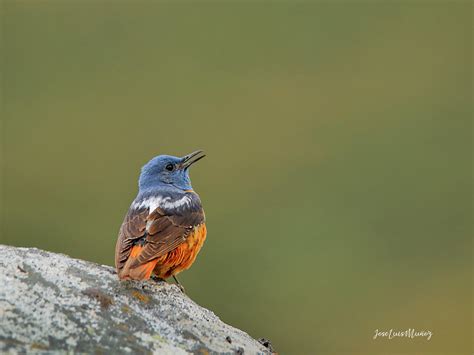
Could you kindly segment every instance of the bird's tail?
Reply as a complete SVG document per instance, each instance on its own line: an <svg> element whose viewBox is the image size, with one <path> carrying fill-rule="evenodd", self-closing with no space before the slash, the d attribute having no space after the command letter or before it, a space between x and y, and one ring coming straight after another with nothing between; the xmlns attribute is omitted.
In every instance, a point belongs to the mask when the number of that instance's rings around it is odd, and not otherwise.
<svg viewBox="0 0 474 355"><path fill-rule="evenodd" d="M147 280L150 278L153 271L158 261L157 259L152 260L144 264L138 264L137 266L136 259L141 254L142 247L138 245L133 246L129 257L123 268L118 272L118 275L121 280Z"/></svg>

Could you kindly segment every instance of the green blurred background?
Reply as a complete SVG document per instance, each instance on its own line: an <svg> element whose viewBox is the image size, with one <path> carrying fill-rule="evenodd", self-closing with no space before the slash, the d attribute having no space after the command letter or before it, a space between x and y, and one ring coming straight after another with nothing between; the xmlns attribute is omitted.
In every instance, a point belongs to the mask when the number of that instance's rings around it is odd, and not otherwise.
<svg viewBox="0 0 474 355"><path fill-rule="evenodd" d="M470 2L446 3L413 2L371 3L170 2L148 1L2 1L2 65L3 76L2 149L2 243L43 248L112 266L117 231L136 192L139 169L149 158L162 153L181 155L203 148L209 156L192 168L193 187L202 197L208 221L208 239L192 269L180 275L189 295L229 323L249 332L253 337L267 337L282 354L466 354L471 352L472 320L472 215L471 194L472 6ZM371 340L375 329L431 329L432 339Z"/></svg>

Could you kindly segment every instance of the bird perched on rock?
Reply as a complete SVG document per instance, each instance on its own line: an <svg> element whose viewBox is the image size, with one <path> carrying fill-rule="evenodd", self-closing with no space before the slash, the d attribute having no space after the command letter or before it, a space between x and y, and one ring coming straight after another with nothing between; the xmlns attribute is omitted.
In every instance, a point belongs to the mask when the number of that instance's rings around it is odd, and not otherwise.
<svg viewBox="0 0 474 355"><path fill-rule="evenodd" d="M166 155L161 155L153 158L142 168L139 180L139 190L137 196L129 208L119 232L115 253L115 263L118 275L121 280L146 280L153 276L163 279L173 277L177 283L181 287L175 275L188 268L192 265L206 238L205 216L199 196L192 188L189 173L190 166L205 156L200 150L180 158Z"/></svg>

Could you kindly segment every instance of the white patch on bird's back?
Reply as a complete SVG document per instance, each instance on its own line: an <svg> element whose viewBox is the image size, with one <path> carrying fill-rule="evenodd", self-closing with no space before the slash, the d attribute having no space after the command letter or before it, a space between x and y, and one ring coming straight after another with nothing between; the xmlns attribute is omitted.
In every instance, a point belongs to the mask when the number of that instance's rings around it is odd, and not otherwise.
<svg viewBox="0 0 474 355"><path fill-rule="evenodd" d="M155 220L148 220L146 223L146 231L148 232L150 228L154 221Z"/></svg>
<svg viewBox="0 0 474 355"><path fill-rule="evenodd" d="M148 208L150 214L157 208L169 209L173 209L181 207L185 205L189 205L191 202L191 198L185 195L181 198L177 200L171 201L171 197L154 196L132 204L132 208L135 209Z"/></svg>

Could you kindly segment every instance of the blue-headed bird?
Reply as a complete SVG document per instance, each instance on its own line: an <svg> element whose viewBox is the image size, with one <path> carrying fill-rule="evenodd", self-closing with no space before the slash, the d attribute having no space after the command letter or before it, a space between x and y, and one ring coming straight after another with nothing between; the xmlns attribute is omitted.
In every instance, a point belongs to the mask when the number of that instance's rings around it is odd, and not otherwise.
<svg viewBox="0 0 474 355"><path fill-rule="evenodd" d="M190 166L205 156L200 150L180 158L166 155L161 155L153 158L142 168L139 180L139 190L126 215L119 232L115 253L115 263L119 279L147 280L152 276L162 279L173 277L181 288L176 276L180 272L187 269L192 265L206 238L205 216L199 196L192 188L189 173Z"/></svg>

